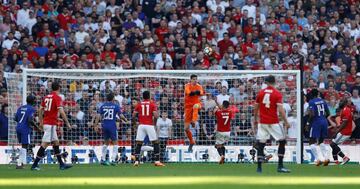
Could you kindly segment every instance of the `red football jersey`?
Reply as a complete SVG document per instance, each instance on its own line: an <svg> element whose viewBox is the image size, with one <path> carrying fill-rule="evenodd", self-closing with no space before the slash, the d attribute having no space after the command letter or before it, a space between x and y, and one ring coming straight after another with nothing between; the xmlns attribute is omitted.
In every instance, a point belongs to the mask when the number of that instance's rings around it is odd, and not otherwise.
<svg viewBox="0 0 360 189"><path fill-rule="evenodd" d="M42 106L44 111L43 124L53 125L56 126L58 122L58 109L62 107L62 100L60 96L57 93L53 92L52 93L44 97L43 102L42 100L41 106Z"/></svg>
<svg viewBox="0 0 360 189"><path fill-rule="evenodd" d="M221 110L217 110L215 113L217 120L217 131L222 132L230 132L231 130L231 125L230 127L232 116L233 118L233 113L231 109L219 109Z"/></svg>
<svg viewBox="0 0 360 189"><path fill-rule="evenodd" d="M267 88L260 90L258 95L256 99L256 102L259 106L259 112L260 122L258 123L265 124L275 124L279 123L278 113L277 112L277 108L278 104L282 104L282 95L278 90L271 86L268 86Z"/></svg>
<svg viewBox="0 0 360 189"><path fill-rule="evenodd" d="M344 120L345 122L346 120L348 121L346 125L340 132L342 135L347 135L347 136L352 134L353 118L352 112L352 108L349 106L347 106L343 108L340 114L340 119L341 117L340 124L342 124Z"/></svg>
<svg viewBox="0 0 360 189"><path fill-rule="evenodd" d="M151 100L146 100L141 102L136 105L135 110L138 114L139 124L150 125L154 125L153 114L154 111L157 111L157 108L155 103L150 101Z"/></svg>

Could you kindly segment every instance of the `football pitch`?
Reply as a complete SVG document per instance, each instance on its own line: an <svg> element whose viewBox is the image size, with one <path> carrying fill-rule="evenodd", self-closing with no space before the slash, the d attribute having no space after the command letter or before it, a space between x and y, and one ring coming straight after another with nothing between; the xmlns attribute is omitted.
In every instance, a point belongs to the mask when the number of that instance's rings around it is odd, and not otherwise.
<svg viewBox="0 0 360 189"><path fill-rule="evenodd" d="M307 165L287 164L286 167L291 169L293 173L287 174L281 174L276 172L277 164L265 164L263 168L263 174L256 173L256 164L230 164L220 165L213 163L170 163L163 167L154 167L153 164L144 164L139 167L134 167L130 164L120 164L117 166L111 166L105 167L97 164L85 165L76 165L72 168L68 170L60 171L57 165L41 165L41 171L31 171L28 164L25 170L16 170L14 165L0 165L0 188L14 189L17 188L25 189L52 188L122 188L161 189L170 188L172 189L185 188L225 189L230 188L246 188L255 189L259 188L274 189L309 188L323 189L338 188L360 188L360 165L354 164L339 166L317 167L313 165Z"/></svg>

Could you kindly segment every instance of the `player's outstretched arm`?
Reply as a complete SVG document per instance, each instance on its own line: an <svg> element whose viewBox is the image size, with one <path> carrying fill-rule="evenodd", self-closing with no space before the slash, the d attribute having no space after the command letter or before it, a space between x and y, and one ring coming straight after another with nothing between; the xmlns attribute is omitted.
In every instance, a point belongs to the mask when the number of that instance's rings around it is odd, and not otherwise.
<svg viewBox="0 0 360 189"><path fill-rule="evenodd" d="M72 128L64 111L62 107L59 107L59 111L62 118L65 122L68 128L71 129Z"/></svg>

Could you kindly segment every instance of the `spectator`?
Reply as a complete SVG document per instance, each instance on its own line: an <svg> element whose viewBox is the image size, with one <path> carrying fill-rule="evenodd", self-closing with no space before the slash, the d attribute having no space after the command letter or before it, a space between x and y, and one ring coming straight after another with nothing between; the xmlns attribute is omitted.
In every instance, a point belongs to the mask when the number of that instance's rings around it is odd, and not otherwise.
<svg viewBox="0 0 360 189"><path fill-rule="evenodd" d="M162 162L166 161L165 157L166 148L168 140L168 139L172 138L172 121L166 116L168 115L167 112L162 112L161 117L158 118L156 124L157 135L158 135L160 143L160 158Z"/></svg>

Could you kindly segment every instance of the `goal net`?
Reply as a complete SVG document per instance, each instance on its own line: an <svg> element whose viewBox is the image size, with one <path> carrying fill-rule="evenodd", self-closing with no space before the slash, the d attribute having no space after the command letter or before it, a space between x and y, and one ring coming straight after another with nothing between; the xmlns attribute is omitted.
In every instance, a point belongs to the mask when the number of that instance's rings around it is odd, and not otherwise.
<svg viewBox="0 0 360 189"><path fill-rule="evenodd" d="M42 98L51 91L51 84L55 79L61 83L61 96L64 102L64 108L73 129L65 129L62 120L58 119L58 135L64 150L68 152L70 157L77 157L80 162L89 163L99 161L101 152L99 145L102 145L102 134L95 131L93 125L97 110L105 100L106 93L114 92L116 101L121 105L122 112L127 119L131 120L134 102L141 99L142 91L150 90L152 100L156 102L160 116L166 116L173 124L160 124L156 126L162 146L162 157L165 162L216 162L219 158L216 149L214 148L215 140L214 136L216 127L216 121L213 110L216 105L216 100L220 105L224 99L230 100L231 108L235 114L231 122L231 138L226 147L226 162L251 162L253 157L252 153L255 140L255 135L252 129L253 117L253 107L257 92L265 86L263 78L270 74L275 75L277 82L276 87L283 93L284 106L291 126L287 131L288 145L284 161L300 163L301 136L300 131L300 71L207 71L173 70L167 71L141 70L62 70L24 69L22 74L7 74L9 97L9 145L18 145L16 134L16 124L13 120L16 109L25 102L26 96L30 94L36 96L36 108L39 108ZM206 93L202 98L202 108L199 114L199 121L190 129L196 141L192 154L187 151L188 140L184 132L184 86L190 79L190 74L196 74ZM120 122L118 126L119 160L126 163L129 159L134 143L136 129L128 122ZM271 138L266 149L266 154L274 156L269 161L277 161L277 143ZM34 129L31 136L32 143L38 146L41 141L42 133L38 130ZM150 151L145 153L144 162L147 156L151 156L151 144L145 144Z"/></svg>

